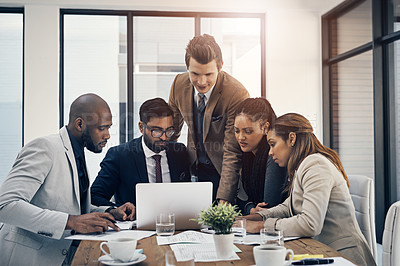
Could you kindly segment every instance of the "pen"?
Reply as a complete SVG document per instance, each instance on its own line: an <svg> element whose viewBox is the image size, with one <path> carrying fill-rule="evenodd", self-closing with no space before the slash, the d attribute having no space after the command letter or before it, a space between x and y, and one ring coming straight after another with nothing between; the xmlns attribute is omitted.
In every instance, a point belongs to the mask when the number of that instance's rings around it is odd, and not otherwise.
<svg viewBox="0 0 400 266"><path fill-rule="evenodd" d="M324 259L316 258L318 259L312 258L307 258L299 261L293 262L292 261L292 265L314 265L325 264L329 264L334 262L334 259Z"/></svg>

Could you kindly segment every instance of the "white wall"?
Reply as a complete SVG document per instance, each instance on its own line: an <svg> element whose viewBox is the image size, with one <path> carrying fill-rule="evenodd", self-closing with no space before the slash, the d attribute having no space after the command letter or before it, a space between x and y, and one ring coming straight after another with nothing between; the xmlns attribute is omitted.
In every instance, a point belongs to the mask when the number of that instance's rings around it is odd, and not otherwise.
<svg viewBox="0 0 400 266"><path fill-rule="evenodd" d="M262 12L266 14L266 58L267 96L276 110L278 115L291 111L301 112L312 120L318 137L322 140L321 59L321 31L320 27L321 15L343 0L255 0L251 1L225 0L216 1L212 0L197 1L175 0L171 1L157 0L140 1L136 0L41 0L0 0L0 6L25 6L25 110L25 143L36 137L56 132L59 125L58 119L59 69L59 8L119 9L130 10L227 12Z"/></svg>

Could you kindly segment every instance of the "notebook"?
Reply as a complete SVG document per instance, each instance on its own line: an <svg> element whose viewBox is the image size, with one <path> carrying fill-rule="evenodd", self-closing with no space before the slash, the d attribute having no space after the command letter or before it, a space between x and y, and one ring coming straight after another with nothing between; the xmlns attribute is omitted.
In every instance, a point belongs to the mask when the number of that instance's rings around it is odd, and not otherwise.
<svg viewBox="0 0 400 266"><path fill-rule="evenodd" d="M201 225L194 221L191 221L192 218L197 218L200 211L210 207L212 200L212 192L213 190L211 182L179 182L175 183L141 183L136 185L136 209L137 229L150 230L155 230L156 216L162 212L171 212L175 213L175 230L200 229Z"/></svg>

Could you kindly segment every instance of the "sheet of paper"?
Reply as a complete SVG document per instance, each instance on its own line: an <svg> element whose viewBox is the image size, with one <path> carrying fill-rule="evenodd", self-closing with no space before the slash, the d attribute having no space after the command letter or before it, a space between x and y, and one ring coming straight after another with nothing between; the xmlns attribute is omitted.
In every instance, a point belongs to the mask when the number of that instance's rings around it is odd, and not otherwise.
<svg viewBox="0 0 400 266"><path fill-rule="evenodd" d="M240 244L251 245L260 244L260 234L247 234L244 239L243 242L239 243L240 242L236 242ZM284 241L286 241L297 239L301 237L299 237L286 237L285 236Z"/></svg>
<svg viewBox="0 0 400 266"><path fill-rule="evenodd" d="M210 262L214 261L233 260L240 260L239 256L234 252L232 252L232 256L228 259L218 259L216 253L214 244L208 243L204 243L200 244L175 244L170 246L173 251L178 262L184 261L189 259L193 253L195 262Z"/></svg>
<svg viewBox="0 0 400 266"><path fill-rule="evenodd" d="M213 235L194 231L189 230L172 236L167 237L163 237L157 236L157 241L158 245L165 245L181 243L213 243Z"/></svg>
<svg viewBox="0 0 400 266"><path fill-rule="evenodd" d="M65 239L76 240L89 240L106 241L110 239L110 238L121 237L125 237L134 238L138 240L149 237L155 234L155 231L130 230L122 230L118 232L114 230L110 230L106 232L101 234L77 234L66 237Z"/></svg>
<svg viewBox="0 0 400 266"><path fill-rule="evenodd" d="M334 259L334 262L331 264L325 264L328 266L328 265L331 266L352 266L356 265L354 264L348 260L342 257L329 257L330 259Z"/></svg>
<svg viewBox="0 0 400 266"><path fill-rule="evenodd" d="M133 226L137 225L136 224L136 221L117 221L116 224L121 230L129 230L133 228ZM113 229L109 227L109 230L111 230Z"/></svg>

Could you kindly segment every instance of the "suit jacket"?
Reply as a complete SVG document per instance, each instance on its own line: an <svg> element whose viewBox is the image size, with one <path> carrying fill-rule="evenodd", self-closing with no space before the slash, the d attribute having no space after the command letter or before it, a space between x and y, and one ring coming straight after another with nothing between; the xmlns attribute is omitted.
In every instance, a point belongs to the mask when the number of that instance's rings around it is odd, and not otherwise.
<svg viewBox="0 0 400 266"><path fill-rule="evenodd" d="M0 226L0 265L61 265L72 241L63 239L65 235L70 235L70 230L65 230L68 214L80 215L80 200L78 175L75 158L67 130L64 126L58 134L36 139L26 145L20 152L8 176L0 187L0 222L5 223ZM89 193L87 193L86 210L90 210L89 199ZM91 210L103 211L108 207L103 207Z"/></svg>
<svg viewBox="0 0 400 266"><path fill-rule="evenodd" d="M128 142L112 148L108 151L106 156L101 163L101 169L91 188L92 203L99 206L104 205L115 205L109 200L114 196L116 205L119 206L126 202L130 202L136 205L136 194L135 187L137 183L149 183L148 177L146 161L142 145L142 137L132 140ZM166 152L172 182L181 182L183 181L190 182L190 178L188 158L186 147L180 143L170 142L167 147Z"/></svg>
<svg viewBox="0 0 400 266"><path fill-rule="evenodd" d="M220 71L217 78L217 81L206 106L203 123L203 141L206 152L221 177L217 194L217 198L234 202L238 185L241 165L241 150L235 138L233 129L234 115L237 105L250 96L242 84L224 71ZM194 98L193 86L190 81L188 72L176 76L171 88L169 99L169 104L174 113L174 126L180 131L185 120L188 127L188 149L191 164L195 163L197 159L193 113L193 96Z"/></svg>
<svg viewBox="0 0 400 266"><path fill-rule="evenodd" d="M354 206L345 180L334 164L321 154L318 153L307 156L300 165L294 176L293 187L291 194L285 202L273 208L258 213L266 218L265 227L283 229L285 236L313 237L319 241L337 250L358 265L376 265L367 243L360 229L356 219Z"/></svg>

